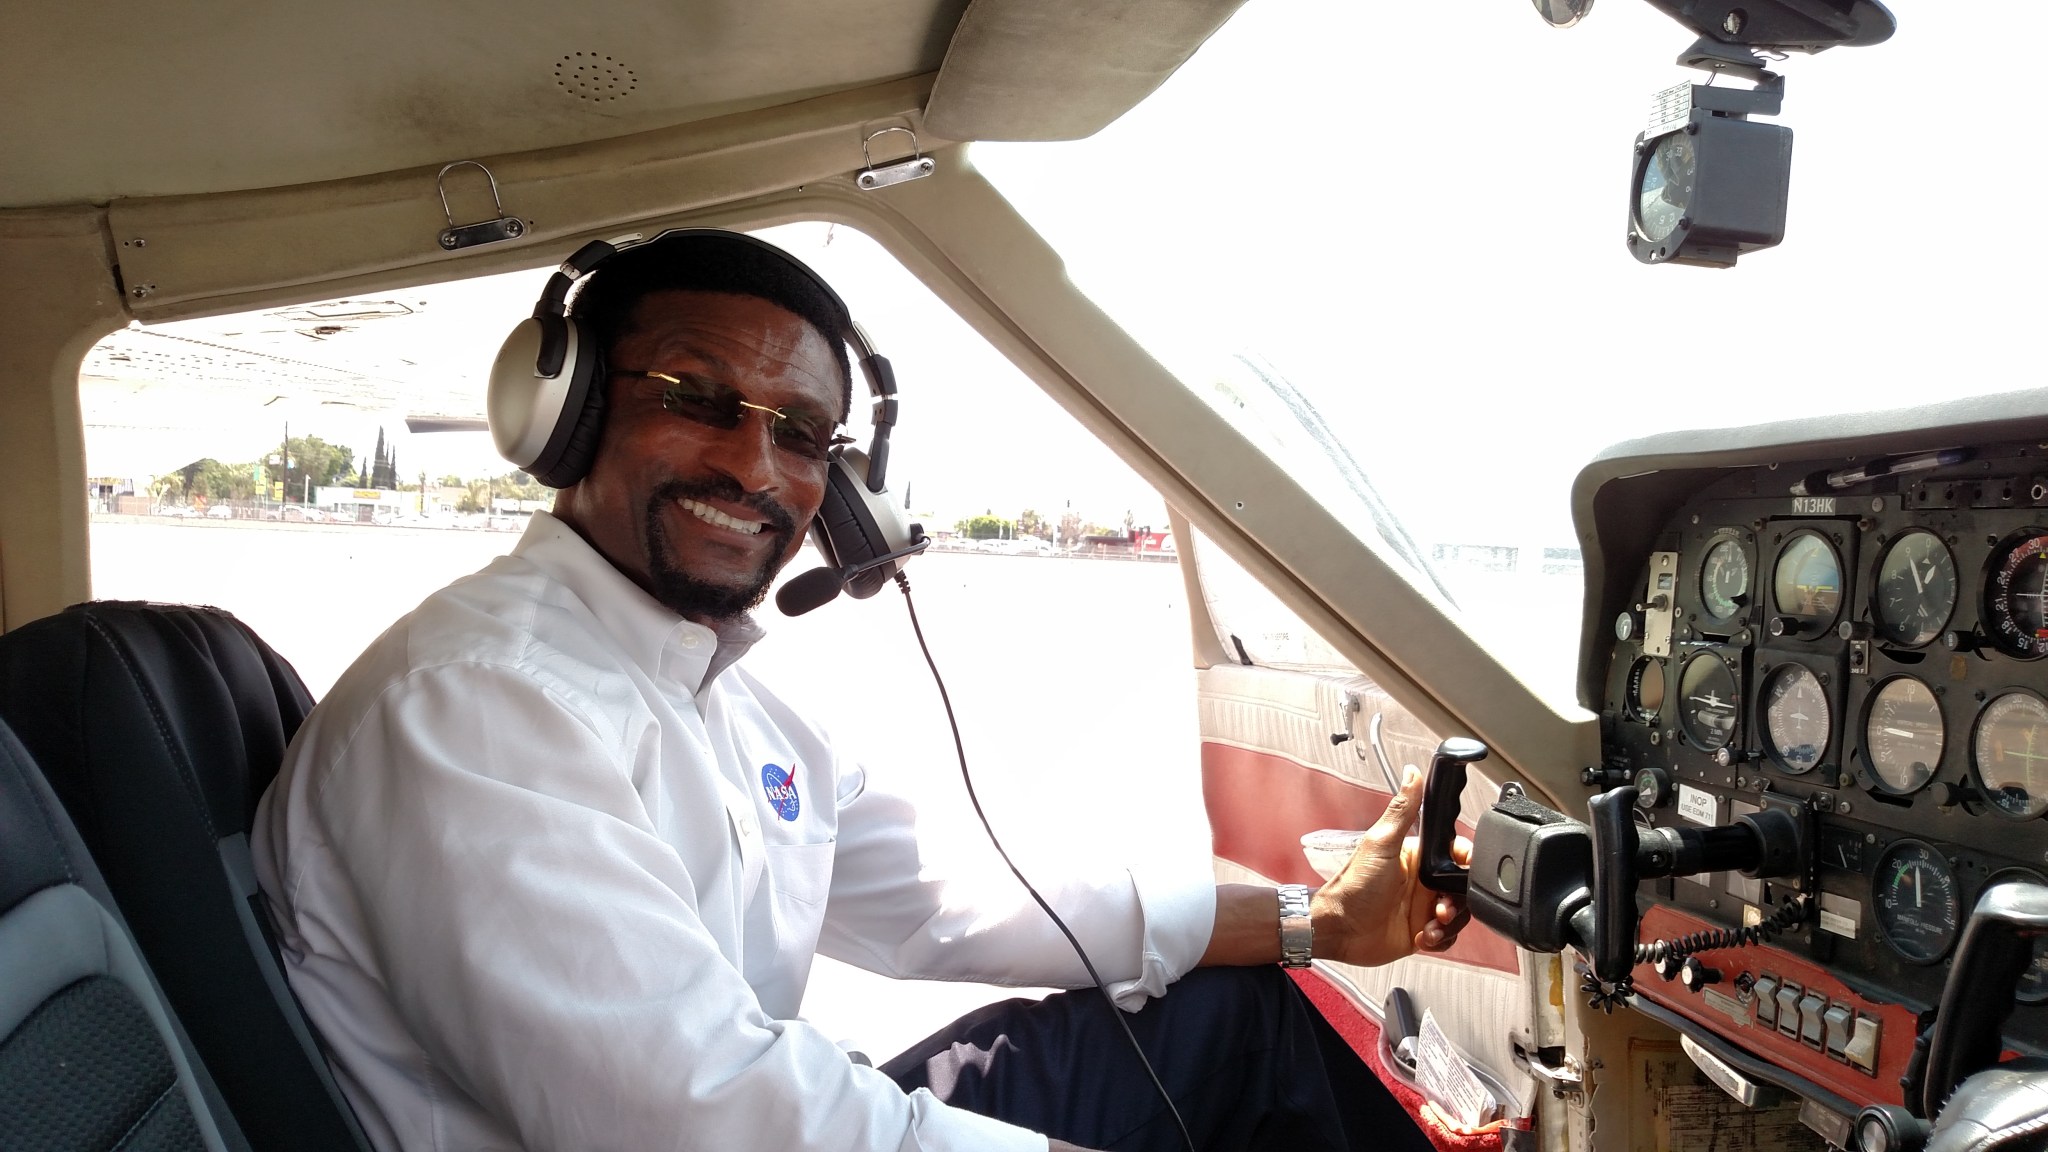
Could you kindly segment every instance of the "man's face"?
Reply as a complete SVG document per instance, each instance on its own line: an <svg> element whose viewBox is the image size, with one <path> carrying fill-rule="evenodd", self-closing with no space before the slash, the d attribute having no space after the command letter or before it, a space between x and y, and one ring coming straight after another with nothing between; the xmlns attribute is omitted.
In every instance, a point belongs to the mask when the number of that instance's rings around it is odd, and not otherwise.
<svg viewBox="0 0 2048 1152"><path fill-rule="evenodd" d="M831 464L779 448L771 438L769 413L747 407L737 427L727 430L699 424L663 409L661 380L614 375L609 382L610 409L594 464L587 477L558 495L556 513L620 570L677 613L704 624L729 618L758 604L774 576L802 547L804 530L819 507ZM837 417L842 386L836 357L825 337L797 315L758 297L690 291L653 292L637 302L626 330L608 354L608 370L649 371L730 388L752 405Z"/></svg>

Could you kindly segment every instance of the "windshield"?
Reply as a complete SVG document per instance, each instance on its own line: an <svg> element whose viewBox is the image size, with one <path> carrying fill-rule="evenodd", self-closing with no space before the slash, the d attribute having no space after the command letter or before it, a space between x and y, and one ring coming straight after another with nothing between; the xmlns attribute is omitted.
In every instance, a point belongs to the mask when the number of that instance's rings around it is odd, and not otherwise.
<svg viewBox="0 0 2048 1152"><path fill-rule="evenodd" d="M1404 562L1422 588L1442 582L1461 622L1538 691L1571 700L1583 575L1568 506L1572 477L1603 445L1652 433L1893 407L2040 384L2028 334L2038 326L2039 291L2015 292L2014 217L1983 211L1989 189L2035 186L2048 164L2012 136L2010 112L2026 105L2048 9L2000 5L2000 33L1987 37L1982 5L1914 5L1888 44L1795 57L1772 66L1788 79L1781 122L1796 132L1785 244L1745 256L1734 270L1642 266L1624 247L1631 146L1659 89L1705 77L1673 63L1693 35L1646 4L1608 0L1575 29L1555 31L1518 3L1475 10L1314 2L1248 5L1150 99L1094 138L1060 144L976 144L972 160L1060 252L1075 283L1210 403L1265 406L1238 426L1340 514L1364 543Z"/></svg>

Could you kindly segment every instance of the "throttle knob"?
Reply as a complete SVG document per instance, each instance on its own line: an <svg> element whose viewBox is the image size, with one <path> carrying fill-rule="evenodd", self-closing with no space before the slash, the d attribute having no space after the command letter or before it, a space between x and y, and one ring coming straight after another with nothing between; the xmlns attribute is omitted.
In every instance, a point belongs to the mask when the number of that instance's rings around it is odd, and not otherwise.
<svg viewBox="0 0 2048 1152"><path fill-rule="evenodd" d="M1672 955L1665 955L1657 958L1653 965L1654 969L1663 980L1668 981L1675 979L1679 975L1682 965L1680 959Z"/></svg>

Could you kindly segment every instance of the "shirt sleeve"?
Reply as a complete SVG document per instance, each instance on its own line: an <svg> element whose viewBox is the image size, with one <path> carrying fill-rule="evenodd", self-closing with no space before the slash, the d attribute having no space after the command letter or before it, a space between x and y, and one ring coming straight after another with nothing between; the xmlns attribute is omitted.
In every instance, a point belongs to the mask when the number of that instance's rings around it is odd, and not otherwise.
<svg viewBox="0 0 2048 1152"><path fill-rule="evenodd" d="M892 977L954 979L1002 985L1086 986L1091 982L1069 943L1007 870L948 878L927 866L917 845L915 804L875 786L862 769L850 766L841 775L838 845L820 950L827 955ZM1032 877L1039 891L1080 941L1117 1004L1132 1012L1195 966L1209 942L1215 913L1214 878L1180 861L1133 866L1100 878Z"/></svg>
<svg viewBox="0 0 2048 1152"><path fill-rule="evenodd" d="M800 1021L769 1019L734 963L721 952L698 913L698 878L652 828L617 748L569 703L520 670L490 665L450 665L415 671L382 692L357 718L331 763L293 776L291 807L312 813L310 833L334 890L324 907L352 906L352 914L296 934L299 946L344 954L301 958L293 977L319 981L323 965L352 964L381 986L418 1044L477 1105L508 1124L524 1148L1012 1149L1044 1152L1045 1137L956 1109L851 1062L828 1038ZM305 895L308 843L294 846L286 905Z"/></svg>

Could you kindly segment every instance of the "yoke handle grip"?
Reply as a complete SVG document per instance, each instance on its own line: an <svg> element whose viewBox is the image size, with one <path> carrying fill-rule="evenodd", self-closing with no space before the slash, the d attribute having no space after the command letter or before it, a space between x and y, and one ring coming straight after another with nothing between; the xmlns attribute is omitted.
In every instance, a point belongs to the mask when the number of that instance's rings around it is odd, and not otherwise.
<svg viewBox="0 0 2048 1152"><path fill-rule="evenodd" d="M1419 879L1426 888L1445 894L1465 894L1468 888L1469 869L1457 864L1452 853L1468 765L1484 760L1490 752L1485 744L1470 738L1452 737L1444 740L1433 754L1420 812Z"/></svg>
<svg viewBox="0 0 2048 1152"><path fill-rule="evenodd" d="M1589 942L1594 975L1601 981L1614 985L1632 972L1638 924L1636 858L1640 841L1632 810L1637 793L1631 787L1620 787L1589 799L1589 818L1593 864L1593 940Z"/></svg>

